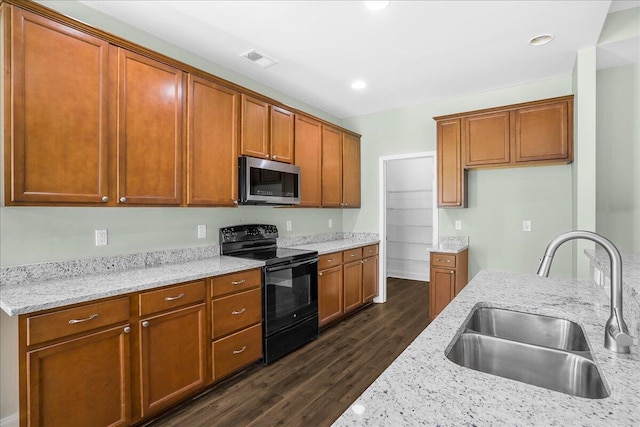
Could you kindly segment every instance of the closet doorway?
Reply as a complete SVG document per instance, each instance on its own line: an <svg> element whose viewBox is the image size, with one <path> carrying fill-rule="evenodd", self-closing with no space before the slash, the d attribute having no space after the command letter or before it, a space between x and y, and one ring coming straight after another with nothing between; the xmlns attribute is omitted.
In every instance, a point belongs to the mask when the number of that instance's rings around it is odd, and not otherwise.
<svg viewBox="0 0 640 427"><path fill-rule="evenodd" d="M429 254L426 250L438 242L438 230L436 182L436 163L435 152L428 152L403 155L380 157L380 221L381 251L380 293L379 302L386 302L386 282L389 277L414 280L429 281Z"/></svg>

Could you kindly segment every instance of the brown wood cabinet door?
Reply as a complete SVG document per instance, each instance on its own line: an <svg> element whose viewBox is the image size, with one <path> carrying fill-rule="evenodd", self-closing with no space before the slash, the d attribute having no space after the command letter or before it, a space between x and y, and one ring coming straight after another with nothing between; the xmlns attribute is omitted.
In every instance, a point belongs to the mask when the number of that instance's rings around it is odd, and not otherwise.
<svg viewBox="0 0 640 427"><path fill-rule="evenodd" d="M130 411L129 334L125 332L125 326L117 327L32 351L27 353L27 408L22 425L41 426L114 426L129 425Z"/></svg>
<svg viewBox="0 0 640 427"><path fill-rule="evenodd" d="M10 65L10 73L6 74L5 84L12 88L5 91L5 107L10 112L5 123L5 198L8 205L13 202L50 203L103 203L108 201L108 162L109 46L106 42L12 6Z"/></svg>
<svg viewBox="0 0 640 427"><path fill-rule="evenodd" d="M532 106L515 110L515 162L531 162L564 159L571 162L573 153L572 144L573 137L572 132L573 109L571 101L566 101Z"/></svg>
<svg viewBox="0 0 640 427"><path fill-rule="evenodd" d="M344 264L343 269L344 306L344 313L348 313L354 310L363 304L362 281L363 274L362 261L357 261L349 264Z"/></svg>
<svg viewBox="0 0 640 427"><path fill-rule="evenodd" d="M319 326L324 326L339 318L343 315L343 271L342 266L338 266L325 270L319 272L318 291Z"/></svg>
<svg viewBox="0 0 640 427"><path fill-rule="evenodd" d="M239 94L235 91L198 77L190 75L188 82L188 97L187 178L186 204L192 206L235 206L237 199L237 161Z"/></svg>
<svg viewBox="0 0 640 427"><path fill-rule="evenodd" d="M243 94L241 97L242 101L241 114L241 131L240 154L249 156L269 159L269 104Z"/></svg>
<svg viewBox="0 0 640 427"><path fill-rule="evenodd" d="M429 294L430 300L430 316L432 320L445 308L454 297L455 271L450 269L432 268L430 278L430 290Z"/></svg>
<svg viewBox="0 0 640 427"><path fill-rule="evenodd" d="M455 119L451 120L437 121L437 169L438 191L438 207L460 207L465 206L466 202L464 195L464 178L461 160L461 138L460 119Z"/></svg>
<svg viewBox="0 0 640 427"><path fill-rule="evenodd" d="M340 207L342 203L342 133L339 129L327 126L323 126L322 135L322 207Z"/></svg>
<svg viewBox="0 0 640 427"><path fill-rule="evenodd" d="M363 302L371 302L378 294L378 256L363 258L363 270L362 274L363 288Z"/></svg>
<svg viewBox="0 0 640 427"><path fill-rule="evenodd" d="M311 207L320 207L322 200L322 187L321 180L322 172L321 168L322 144L322 128L321 123L308 117L300 115L296 115L295 120L295 164L300 167L301 181L301 201L300 206Z"/></svg>
<svg viewBox="0 0 640 427"><path fill-rule="evenodd" d="M175 68L120 48L118 52L118 130L117 134L118 144L118 203L123 204L158 205L177 205L181 204L182 182L183 112L183 72Z"/></svg>
<svg viewBox="0 0 640 427"><path fill-rule="evenodd" d="M343 207L352 208L359 208L361 203L360 199L361 195L360 190L361 177L360 174L360 138L347 133L343 133L342 160L343 171L342 178L342 189Z"/></svg>
<svg viewBox="0 0 640 427"><path fill-rule="evenodd" d="M294 113L275 106L270 106L270 152L272 160L288 163L293 163L294 159Z"/></svg>
<svg viewBox="0 0 640 427"><path fill-rule="evenodd" d="M140 320L140 371L139 375L141 402L141 416L143 417L167 407L203 386L206 378L206 346L205 303Z"/></svg>
<svg viewBox="0 0 640 427"><path fill-rule="evenodd" d="M501 111L465 117L462 120L462 143L464 154L464 161L465 167L484 166L490 165L507 164L510 162L510 115L509 111Z"/></svg>

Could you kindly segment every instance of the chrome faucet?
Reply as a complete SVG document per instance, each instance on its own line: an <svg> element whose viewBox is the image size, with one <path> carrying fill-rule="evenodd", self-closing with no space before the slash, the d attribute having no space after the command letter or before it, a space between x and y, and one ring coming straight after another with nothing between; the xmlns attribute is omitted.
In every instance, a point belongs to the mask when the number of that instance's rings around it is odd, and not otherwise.
<svg viewBox="0 0 640 427"><path fill-rule="evenodd" d="M605 325L604 347L614 352L626 354L630 353L629 347L633 344L633 337L629 335L627 326L623 318L622 291L622 261L620 253L614 244L607 239L593 232L577 230L578 231L570 231L559 235L552 240L547 247L544 255L537 270L537 275L544 277L548 277L553 257L557 249L564 243L570 240L579 239L585 239L590 240L599 244L605 249L608 254L610 259L611 305L611 314Z"/></svg>

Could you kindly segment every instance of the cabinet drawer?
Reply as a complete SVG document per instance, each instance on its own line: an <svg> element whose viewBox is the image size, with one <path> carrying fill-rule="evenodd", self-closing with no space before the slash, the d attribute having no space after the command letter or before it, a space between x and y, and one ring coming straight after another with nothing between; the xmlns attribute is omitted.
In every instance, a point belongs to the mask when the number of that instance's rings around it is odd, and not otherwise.
<svg viewBox="0 0 640 427"><path fill-rule="evenodd" d="M261 289L255 289L235 294L217 299L213 301L212 311L213 333L214 339L218 338L260 322L262 318L262 306Z"/></svg>
<svg viewBox="0 0 640 427"><path fill-rule="evenodd" d="M343 252L337 252L335 253L327 254L319 256L318 269L321 270L331 268L336 266L342 264L342 260Z"/></svg>
<svg viewBox="0 0 640 427"><path fill-rule="evenodd" d="M456 255L451 254L437 253L431 253L431 266L445 267L456 268Z"/></svg>
<svg viewBox="0 0 640 427"><path fill-rule="evenodd" d="M355 248L357 249L345 250L343 253L343 261L344 263L348 263L352 261L358 260L362 258L362 254L363 252L362 248Z"/></svg>
<svg viewBox="0 0 640 427"><path fill-rule="evenodd" d="M41 315L32 316L27 319L27 345L29 346L87 331L118 323L125 323L129 321L129 297L118 298L118 299L84 305L82 306Z"/></svg>
<svg viewBox="0 0 640 427"><path fill-rule="evenodd" d="M204 301L205 297L205 289L204 280L149 292L141 293L139 299L139 314L142 316L195 303Z"/></svg>
<svg viewBox="0 0 640 427"><path fill-rule="evenodd" d="M376 244L374 245L369 245L364 247L363 250L363 257L367 257L377 255L378 253L378 245Z"/></svg>
<svg viewBox="0 0 640 427"><path fill-rule="evenodd" d="M262 357L262 323L256 325L219 340L213 342L212 346L213 364L213 375L215 381L236 370L253 362Z"/></svg>
<svg viewBox="0 0 640 427"><path fill-rule="evenodd" d="M261 287L262 281L261 269L250 270L212 278L212 289L211 293L212 297L215 297L252 288L255 287Z"/></svg>

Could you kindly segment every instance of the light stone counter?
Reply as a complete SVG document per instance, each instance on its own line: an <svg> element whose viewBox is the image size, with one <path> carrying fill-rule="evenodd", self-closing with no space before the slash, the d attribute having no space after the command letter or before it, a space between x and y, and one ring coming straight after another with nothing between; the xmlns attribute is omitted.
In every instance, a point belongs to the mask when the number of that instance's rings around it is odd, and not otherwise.
<svg viewBox="0 0 640 427"><path fill-rule="evenodd" d="M380 242L377 234L362 233L361 235L353 236L345 236L345 238L335 240L320 242L305 244L300 244L293 246L287 246L296 249L313 250L317 251L321 255L346 250L368 245L377 244ZM279 242L278 243L279 246L285 246Z"/></svg>
<svg viewBox="0 0 640 427"><path fill-rule="evenodd" d="M529 274L481 271L441 313L333 425L338 426L407 426L412 425L467 426L491 426L502 425L515 426L640 426L640 347L632 346L630 355L619 355L603 348L604 325L609 315L609 301L603 290L592 282L558 278L544 278ZM445 352L476 303L560 317L578 322L584 327L591 349L611 392L610 397L603 399L589 399L576 397L461 367L445 358Z"/></svg>
<svg viewBox="0 0 640 427"><path fill-rule="evenodd" d="M40 282L0 284L0 308L11 316L34 312L138 291L235 272L264 266L264 262L224 256L216 256L198 260L106 273L54 279Z"/></svg>

